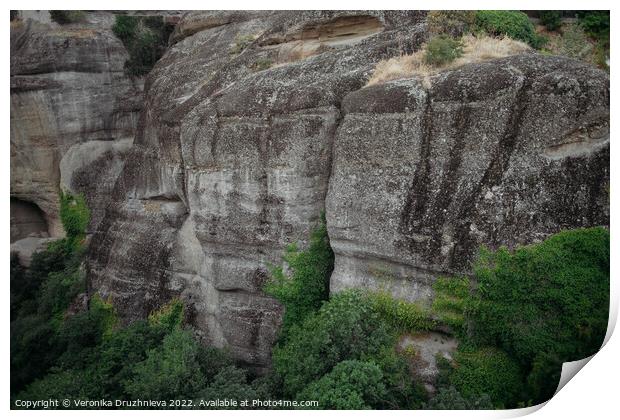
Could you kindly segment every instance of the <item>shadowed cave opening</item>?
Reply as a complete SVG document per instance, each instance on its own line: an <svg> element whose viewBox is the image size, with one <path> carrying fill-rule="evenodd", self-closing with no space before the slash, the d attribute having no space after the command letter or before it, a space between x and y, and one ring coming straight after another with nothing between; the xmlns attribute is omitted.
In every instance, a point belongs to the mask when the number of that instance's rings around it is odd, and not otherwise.
<svg viewBox="0 0 620 420"><path fill-rule="evenodd" d="M12 243L32 235L42 237L48 236L48 225L43 212L36 204L23 200L11 197L10 200L10 242Z"/></svg>

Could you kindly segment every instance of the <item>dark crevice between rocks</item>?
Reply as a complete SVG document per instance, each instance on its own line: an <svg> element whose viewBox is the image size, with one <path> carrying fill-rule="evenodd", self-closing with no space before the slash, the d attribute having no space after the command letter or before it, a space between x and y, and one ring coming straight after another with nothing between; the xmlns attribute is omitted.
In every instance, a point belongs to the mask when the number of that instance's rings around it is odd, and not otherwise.
<svg viewBox="0 0 620 420"><path fill-rule="evenodd" d="M430 93L427 93L424 112L421 124L421 132L422 136L420 144L420 154L419 163L414 173L400 218L400 229L404 236L410 239L406 245L413 251L417 246L417 241L412 238L412 234L419 234L426 235L422 231L424 224L423 222L429 197L431 166L430 154L433 129L432 110L432 99Z"/></svg>
<svg viewBox="0 0 620 420"><path fill-rule="evenodd" d="M469 197L464 200L460 211L455 220L459 223L455 230L455 245L450 256L449 266L458 271L467 271L473 254L477 250L476 241L470 237L470 228L472 221L472 216L483 191L501 183L502 179L508 168L510 159L518 138L527 106L527 97L533 82L532 78L522 74L523 81L516 94L513 108L508 121L503 135L498 144L494 155L481 180L475 187ZM498 238L490 238L489 244L495 243Z"/></svg>
<svg viewBox="0 0 620 420"><path fill-rule="evenodd" d="M429 226L428 234L432 237L428 245L427 256L431 261L437 262L442 245L442 233L444 223L448 214L448 210L455 197L455 193L457 189L459 176L458 173L463 157L463 149L470 121L471 112L470 108L467 104L460 107L457 113L453 127L455 134L455 142L451 148L447 164L437 197L432 207L426 214L428 217L425 221L425 225Z"/></svg>

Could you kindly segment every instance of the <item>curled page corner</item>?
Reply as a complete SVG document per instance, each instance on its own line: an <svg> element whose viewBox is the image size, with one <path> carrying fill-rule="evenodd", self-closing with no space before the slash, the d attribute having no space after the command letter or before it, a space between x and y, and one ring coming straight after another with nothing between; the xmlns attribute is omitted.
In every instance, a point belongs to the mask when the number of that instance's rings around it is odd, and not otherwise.
<svg viewBox="0 0 620 420"><path fill-rule="evenodd" d="M598 352L590 356L579 360L563 363L562 368L561 376L557 387L554 396L589 362ZM618 312L618 299L615 294L610 294L610 307L608 319L608 325L606 334L600 349L598 351L602 350L608 342L615 329Z"/></svg>
<svg viewBox="0 0 620 420"><path fill-rule="evenodd" d="M554 396L582 369L595 355L596 353L592 355L583 359L562 363L562 369L561 376L556 390Z"/></svg>

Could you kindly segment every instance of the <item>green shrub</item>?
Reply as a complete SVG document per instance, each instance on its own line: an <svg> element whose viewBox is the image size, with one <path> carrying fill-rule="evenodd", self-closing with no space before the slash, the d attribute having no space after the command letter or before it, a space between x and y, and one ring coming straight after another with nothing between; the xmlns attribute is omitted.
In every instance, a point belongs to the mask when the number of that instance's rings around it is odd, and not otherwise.
<svg viewBox="0 0 620 420"><path fill-rule="evenodd" d="M264 285L265 292L279 300L285 307L282 330L282 334L284 337L292 325L299 324L310 314L318 310L323 302L329 298L329 280L334 266L334 255L329 244L324 214L319 226L312 231L308 250L300 251L295 244L289 246L283 258L291 274L285 273L284 268L280 266L272 268L272 279Z"/></svg>
<svg viewBox="0 0 620 420"><path fill-rule="evenodd" d="M479 397L473 398L465 398L458 392L454 386L439 388L436 393L423 408L433 410L489 410L495 408L488 395L484 394Z"/></svg>
<svg viewBox="0 0 620 420"><path fill-rule="evenodd" d="M51 10L49 12L51 20L61 25L80 22L84 20L85 16L84 12L80 10Z"/></svg>
<svg viewBox="0 0 620 420"><path fill-rule="evenodd" d="M578 12L579 23L589 35L593 36L596 40L609 40L610 28L610 12L602 10L591 10L589 11L582 11Z"/></svg>
<svg viewBox="0 0 620 420"><path fill-rule="evenodd" d="M388 347L384 347L373 353L362 356L361 360L375 363L381 370L383 377L383 383L387 391L385 397L381 402L374 406L374 408L389 409L416 409L421 408L422 404L428 397L425 389L420 383L416 382L416 378L412 375L409 360L396 352L394 345Z"/></svg>
<svg viewBox="0 0 620 420"><path fill-rule="evenodd" d="M45 374L58 360L66 349L68 341L58 337L64 323L65 311L78 294L85 290L85 279L80 266L83 253L81 242L88 219L88 211L82 198L61 193L61 220L69 237L49 243L47 250L33 254L30 267L26 270L16 267L16 260L12 259L11 282L11 389L13 393L20 391L29 383Z"/></svg>
<svg viewBox="0 0 620 420"><path fill-rule="evenodd" d="M559 53L569 57L583 60L590 56L593 50L593 47L585 31L578 25L566 25L563 29L562 37L560 38Z"/></svg>
<svg viewBox="0 0 620 420"><path fill-rule="evenodd" d="M534 26L525 13L517 11L498 11L482 10L477 12L476 17L476 26L490 35L495 36L501 36L506 35L513 39L524 41L534 48L540 48L545 44L546 40L535 32Z"/></svg>
<svg viewBox="0 0 620 420"><path fill-rule="evenodd" d="M552 10L545 10L541 11L539 15L541 23L550 31L555 31L560 28L561 24L561 12Z"/></svg>
<svg viewBox="0 0 620 420"><path fill-rule="evenodd" d="M526 371L530 371L535 361L540 365L544 360L540 359L541 355L549 355L548 360L565 361L582 359L598 351L606 334L608 319L609 295L609 232L603 227L565 231L550 237L542 243L518 248L513 253L503 248L494 253L484 249L474 271L478 286L466 310L473 338L479 342L499 346L517 359ZM550 394L531 396L536 403L543 402ZM532 384L532 389L552 389L552 385ZM542 366L538 366L538 371L548 371ZM544 381L545 375L538 375Z"/></svg>
<svg viewBox="0 0 620 420"><path fill-rule="evenodd" d="M133 375L125 384L126 391L132 398L139 399L165 400L170 399L187 399L193 397L193 393L203 388L206 384L206 379L202 373L198 362L199 346L190 333L181 329L176 329L164 337L161 347L149 350L145 360L136 364L133 369Z"/></svg>
<svg viewBox="0 0 620 420"><path fill-rule="evenodd" d="M173 28L171 25L165 24L161 16L151 16L145 17L121 15L116 15L115 19L115 23L112 27L113 32L124 44L130 56L130 57L125 63L125 69L128 74L139 76L147 74L153 67L166 50L168 38Z"/></svg>
<svg viewBox="0 0 620 420"><path fill-rule="evenodd" d="M364 355L375 354L384 346L391 346L394 340L367 298L360 291L347 291L336 294L324 304L318 312L307 317L302 324L292 326L285 344L277 345L273 351L273 363L275 371L283 378L284 392L287 396L293 397L309 383L315 381L328 372L341 361L352 359L358 359Z"/></svg>
<svg viewBox="0 0 620 420"><path fill-rule="evenodd" d="M524 385L524 379L519 364L504 352L498 349L489 347L480 349L457 351L454 356L454 368L448 370L447 383L454 387L465 399L474 401L483 395L487 395L495 406L499 408L514 408L520 400Z"/></svg>
<svg viewBox="0 0 620 420"><path fill-rule="evenodd" d="M319 409L340 409L351 410L370 409L378 406L387 395L387 391L383 381L383 375L379 366L373 362L363 362L356 360L346 360L337 364L332 371L311 383L297 395L296 399L302 401L319 401Z"/></svg>
<svg viewBox="0 0 620 420"><path fill-rule="evenodd" d="M431 307L432 312L438 323L442 324L451 328L456 335L464 335L464 315L465 307L470 295L470 280L465 277L456 277L454 278L441 278L437 279L433 286L435 294Z"/></svg>
<svg viewBox="0 0 620 420"><path fill-rule="evenodd" d="M451 62L463 55L463 46L461 41L454 39L447 35L440 35L433 38L427 43L425 53L425 59L426 63L435 66L440 66Z"/></svg>
<svg viewBox="0 0 620 420"><path fill-rule="evenodd" d="M112 30L117 37L124 43L129 42L134 36L140 23L141 19L135 16L121 15L115 15L115 22L112 27Z"/></svg>
<svg viewBox="0 0 620 420"><path fill-rule="evenodd" d="M212 401L226 399L240 401L251 401L263 398L259 389L248 382L248 376L245 370L232 366L227 366L220 370L214 377L210 385L198 393L199 398L195 399L195 408L224 409L248 409L239 405L230 407L200 407L200 401Z"/></svg>
<svg viewBox="0 0 620 420"><path fill-rule="evenodd" d="M453 37L459 37L473 29L477 12L473 11L439 10L441 11L430 11L427 15L427 24L429 32L435 34L446 34Z"/></svg>
<svg viewBox="0 0 620 420"><path fill-rule="evenodd" d="M150 325L161 326L164 330L169 332L174 330L174 329L182 326L185 317L184 304L180 299L174 298L168 303L151 313L148 318Z"/></svg>
<svg viewBox="0 0 620 420"><path fill-rule="evenodd" d="M397 299L387 292L375 292L368 294L368 299L372 304L374 309L379 315L383 321L387 323L393 330L399 333L427 331L436 326L436 322L432 319L429 311L417 304Z"/></svg>
<svg viewBox="0 0 620 420"><path fill-rule="evenodd" d="M85 234L90 218L90 212L87 206L83 195L72 195L72 193L60 191L60 218L68 237L74 239L82 239Z"/></svg>

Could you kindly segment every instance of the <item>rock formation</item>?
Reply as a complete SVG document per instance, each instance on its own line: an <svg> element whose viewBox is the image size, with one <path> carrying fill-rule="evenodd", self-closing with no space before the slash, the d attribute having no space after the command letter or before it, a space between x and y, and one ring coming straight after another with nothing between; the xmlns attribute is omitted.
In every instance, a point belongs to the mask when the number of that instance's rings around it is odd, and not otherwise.
<svg viewBox="0 0 620 420"><path fill-rule="evenodd" d="M383 288L406 300L427 302L432 296L432 283L438 275L467 273L480 245L510 247L539 240L562 229L608 224L609 146L609 81L606 73L574 60L531 53L462 67L430 77L430 86L417 77L364 87L378 61L419 49L427 37L422 12L230 12L188 12L177 24L168 50L146 79L144 99L134 140L117 141L130 132L128 113L116 121L128 122L90 130L65 128L71 144L53 139L69 162L41 158L53 171L44 172L26 159L12 161L12 172L31 174L50 192L61 182L79 185L89 194L105 202L94 225L89 254L89 279L94 290L111 299L126 320L138 319L174 296L181 296L189 306L192 321L209 344L230 348L238 359L258 369L268 367L281 316L282 307L261 291L270 263L279 263L285 246L294 241L303 245L324 208L335 261L331 292L348 287ZM31 147L33 135L11 136L16 149L48 151L50 147ZM47 215L45 201L26 188L16 196L37 203ZM32 121L25 109L12 112L13 122ZM91 159L101 153L107 170L99 170L100 160ZM56 76L44 78L45 84L60 79Z"/></svg>
<svg viewBox="0 0 620 420"><path fill-rule="evenodd" d="M60 26L41 13L24 12L24 20L11 21L11 203L20 206L19 201L37 206L43 214L49 235L60 236L64 235L58 213L58 193L60 186L73 191L86 193L93 211L93 226L99 222L99 216L120 169L119 162L131 143L142 104L142 81L127 77L124 72L124 63L128 55L122 43L115 37L110 28L115 18L110 13L90 13L86 22ZM87 185L83 185L85 176L89 178Z"/></svg>

